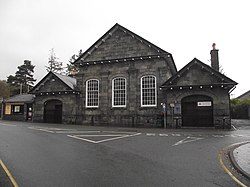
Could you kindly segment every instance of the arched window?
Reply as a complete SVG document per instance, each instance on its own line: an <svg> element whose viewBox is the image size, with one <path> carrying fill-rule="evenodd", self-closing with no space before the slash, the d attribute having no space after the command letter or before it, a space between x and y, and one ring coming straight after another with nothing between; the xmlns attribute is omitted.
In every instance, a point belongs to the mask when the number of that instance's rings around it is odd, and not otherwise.
<svg viewBox="0 0 250 187"><path fill-rule="evenodd" d="M121 77L119 77L112 80L112 107L126 107L126 79Z"/></svg>
<svg viewBox="0 0 250 187"><path fill-rule="evenodd" d="M98 107L99 105L99 80L95 79L91 79L86 81L86 107L93 108Z"/></svg>
<svg viewBox="0 0 250 187"><path fill-rule="evenodd" d="M141 105L142 107L153 106L157 106L157 101L156 84L156 77L151 75L147 75L149 76L143 76L141 79Z"/></svg>

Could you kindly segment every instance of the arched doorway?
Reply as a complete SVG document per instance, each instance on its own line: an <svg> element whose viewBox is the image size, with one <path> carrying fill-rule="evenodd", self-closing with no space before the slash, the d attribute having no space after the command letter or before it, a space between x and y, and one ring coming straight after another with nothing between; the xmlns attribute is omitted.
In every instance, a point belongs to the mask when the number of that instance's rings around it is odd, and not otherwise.
<svg viewBox="0 0 250 187"><path fill-rule="evenodd" d="M182 126L187 127L212 127L214 126L213 121L213 99L210 97L203 95L194 95L185 97L181 100L182 110Z"/></svg>
<svg viewBox="0 0 250 187"><path fill-rule="evenodd" d="M59 100L49 100L44 103L44 122L47 123L61 123L62 121L62 102Z"/></svg>

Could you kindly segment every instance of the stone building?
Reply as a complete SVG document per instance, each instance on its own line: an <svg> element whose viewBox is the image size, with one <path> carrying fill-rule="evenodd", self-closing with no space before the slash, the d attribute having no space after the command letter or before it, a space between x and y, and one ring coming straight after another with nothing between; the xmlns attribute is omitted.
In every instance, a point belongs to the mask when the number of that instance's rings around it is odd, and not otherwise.
<svg viewBox="0 0 250 187"><path fill-rule="evenodd" d="M116 24L98 40L84 53L75 61L75 65L79 67L80 71L76 76L77 82L77 86L81 92L80 97L80 106L83 108L78 108L81 113L82 118L78 123L89 124L108 125L131 126L154 126L161 125L157 119L161 113L161 105L162 95L159 86L177 72L175 64L172 55L125 28Z"/></svg>
<svg viewBox="0 0 250 187"><path fill-rule="evenodd" d="M2 112L1 110L2 115L1 116L3 120L8 120L23 121L32 120L32 115L33 109L32 109L34 101L34 95L30 94L20 94L2 100Z"/></svg>
<svg viewBox="0 0 250 187"><path fill-rule="evenodd" d="M80 93L76 86L76 79L66 76L51 72L50 72L37 84L36 84L30 92L35 95L35 102L33 108L34 112L33 113L33 122L60 123L65 123L72 124L76 123L77 117L77 113L76 109L79 102L79 95Z"/></svg>
<svg viewBox="0 0 250 187"><path fill-rule="evenodd" d="M236 98L237 99L241 101L242 102L248 100L250 100L250 90L246 92ZM249 120L250 118L250 106L247 106L247 110L246 108L247 112L247 116Z"/></svg>
<svg viewBox="0 0 250 187"><path fill-rule="evenodd" d="M238 100L242 101L246 100L250 100L250 90L237 97Z"/></svg>
<svg viewBox="0 0 250 187"><path fill-rule="evenodd" d="M194 58L194 59L164 83L161 87L163 90L165 96L165 102L168 109L168 125L174 127L204 127L227 128L231 128L230 105L230 97L229 93L237 83L219 72L218 65L215 69ZM211 53L215 52L213 49ZM216 51L216 55L218 55Z"/></svg>
<svg viewBox="0 0 250 187"><path fill-rule="evenodd" d="M211 52L212 68L197 59L193 60L178 72L171 53L165 51L136 34L118 24L116 24L100 38L75 61L74 65L78 67L79 71L74 78L60 75L50 72L32 89L31 93L35 94L34 115L33 117L34 121L47 122L88 124L95 125L129 126L158 127L163 127L163 113L167 108L167 127L203 127L230 128L230 107L229 92L237 83L219 72L218 50L214 48Z"/></svg>

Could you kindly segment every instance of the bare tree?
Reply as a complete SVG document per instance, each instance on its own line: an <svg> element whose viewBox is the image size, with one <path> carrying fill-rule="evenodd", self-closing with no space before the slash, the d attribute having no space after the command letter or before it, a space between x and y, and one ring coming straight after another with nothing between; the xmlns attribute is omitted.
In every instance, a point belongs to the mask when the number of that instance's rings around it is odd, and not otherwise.
<svg viewBox="0 0 250 187"><path fill-rule="evenodd" d="M63 63L58 61L58 59L55 54L53 47L50 51L50 54L48 60L48 66L45 66L47 71L48 72L52 71L53 72L61 74L63 73L63 69L62 65Z"/></svg>

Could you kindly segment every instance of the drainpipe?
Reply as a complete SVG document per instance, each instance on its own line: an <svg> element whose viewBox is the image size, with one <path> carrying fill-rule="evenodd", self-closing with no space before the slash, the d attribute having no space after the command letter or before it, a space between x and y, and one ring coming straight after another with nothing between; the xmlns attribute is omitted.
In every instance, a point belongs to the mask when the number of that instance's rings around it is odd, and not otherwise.
<svg viewBox="0 0 250 187"><path fill-rule="evenodd" d="M232 92L232 90L233 92L236 87L235 85L229 92L230 95Z"/></svg>

